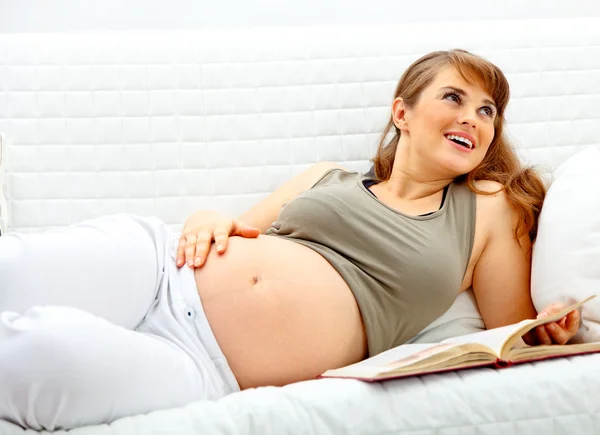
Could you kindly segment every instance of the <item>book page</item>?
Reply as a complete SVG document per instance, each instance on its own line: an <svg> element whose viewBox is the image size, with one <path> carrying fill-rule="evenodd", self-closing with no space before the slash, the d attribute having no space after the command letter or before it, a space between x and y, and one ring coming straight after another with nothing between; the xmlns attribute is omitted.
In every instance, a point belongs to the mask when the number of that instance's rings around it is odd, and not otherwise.
<svg viewBox="0 0 600 435"><path fill-rule="evenodd" d="M513 362L533 360L550 356L567 355L574 355L584 353L600 352L600 343L596 342L594 343L568 344L566 345L548 345L528 346L523 348L513 349L509 352L509 360Z"/></svg>
<svg viewBox="0 0 600 435"><path fill-rule="evenodd" d="M446 367L446 362L455 358L460 355L467 355L472 352L476 352L481 360L481 355L490 355L487 359L495 360L496 358L487 347L482 348L471 342L464 345L448 343L410 344L397 347L360 362L356 363L349 367L360 370L366 370L375 369L379 372L384 373L393 370L441 365Z"/></svg>
<svg viewBox="0 0 600 435"><path fill-rule="evenodd" d="M504 344L517 332L525 326L531 323L534 323L534 320L524 320L519 323L483 331L477 333L454 337L445 340L440 343L457 344L471 344L475 343L483 345L490 348L494 352L497 357L500 357Z"/></svg>
<svg viewBox="0 0 600 435"><path fill-rule="evenodd" d="M423 359L427 356L441 352L449 348L453 347L453 345L447 345L428 343L423 344L411 344L399 346L352 365L352 367L369 367L386 368L390 364L394 364L398 363L403 366L402 362L408 359L407 364Z"/></svg>
<svg viewBox="0 0 600 435"><path fill-rule="evenodd" d="M375 379L384 374L418 374L461 365L467 366L473 362L495 362L496 358L487 347L471 343L462 345L446 343L437 344L418 344L402 345L355 364L337 369L328 370L322 376L326 377L331 376L366 378Z"/></svg>

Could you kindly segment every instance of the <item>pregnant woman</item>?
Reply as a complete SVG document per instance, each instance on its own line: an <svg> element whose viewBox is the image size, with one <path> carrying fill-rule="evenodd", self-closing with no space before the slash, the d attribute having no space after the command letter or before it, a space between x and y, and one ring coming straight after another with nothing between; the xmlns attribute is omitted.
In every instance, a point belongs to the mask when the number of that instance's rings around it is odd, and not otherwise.
<svg viewBox="0 0 600 435"><path fill-rule="evenodd" d="M429 53L410 66L397 84L388 125L383 133L371 177L328 163L317 164L288 182L236 220L207 210L189 216L180 235L156 219L127 215L107 216L41 234L8 234L0 238L0 418L24 427L49 430L109 422L119 417L179 406L201 399L216 399L241 389L267 385L281 385L313 378L325 370L350 364L406 342L450 308L459 293L472 288L487 329L537 317L530 296L530 254L546 189L533 170L521 167L502 132L509 91L507 80L498 68L481 58L461 50ZM580 321L576 311L550 326L540 327L525 338L529 344L566 343L577 331ZM561 307L551 306L543 311L552 312Z"/></svg>

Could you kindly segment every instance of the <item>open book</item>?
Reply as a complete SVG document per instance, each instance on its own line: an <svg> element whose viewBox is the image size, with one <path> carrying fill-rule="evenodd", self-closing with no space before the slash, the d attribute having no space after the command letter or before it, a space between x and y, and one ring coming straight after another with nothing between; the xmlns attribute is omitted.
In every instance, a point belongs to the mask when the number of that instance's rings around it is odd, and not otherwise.
<svg viewBox="0 0 600 435"><path fill-rule="evenodd" d="M358 363L324 372L320 377L334 377L359 379L367 381L374 381L484 366L507 367L514 364L571 355L600 352L600 342L579 344L527 346L522 339L523 335L538 326L558 320L595 297L594 295L554 315L539 319L522 321L511 325L448 339L436 344L414 344L402 345L379 354Z"/></svg>

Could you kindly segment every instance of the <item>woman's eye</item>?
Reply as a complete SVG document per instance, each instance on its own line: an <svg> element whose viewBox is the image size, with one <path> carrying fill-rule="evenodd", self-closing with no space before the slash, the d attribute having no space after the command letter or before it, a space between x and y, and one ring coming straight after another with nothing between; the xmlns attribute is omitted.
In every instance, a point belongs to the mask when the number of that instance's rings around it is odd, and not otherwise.
<svg viewBox="0 0 600 435"><path fill-rule="evenodd" d="M444 99L449 99L457 103L460 103L460 97L455 93L448 93L444 95Z"/></svg>
<svg viewBox="0 0 600 435"><path fill-rule="evenodd" d="M494 118L495 114L494 110L491 108L487 106L483 107L480 110L484 112L486 116L491 117L489 118Z"/></svg>

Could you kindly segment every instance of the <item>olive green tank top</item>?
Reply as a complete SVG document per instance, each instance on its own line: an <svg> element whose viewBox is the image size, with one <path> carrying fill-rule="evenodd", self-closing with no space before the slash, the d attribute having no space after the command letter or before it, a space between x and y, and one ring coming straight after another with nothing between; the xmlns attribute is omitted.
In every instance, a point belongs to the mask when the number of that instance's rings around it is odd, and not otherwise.
<svg viewBox="0 0 600 435"><path fill-rule="evenodd" d="M267 231L267 235L282 237L311 248L329 261L349 286L355 297L365 325L370 356L402 344L418 333L450 307L457 296L470 259L475 232L476 198L466 185L452 183L448 188L446 199L439 210L426 216L409 216L390 208L373 195L362 183L367 177L358 173L335 169L325 174L312 188L302 193L281 208L277 219Z"/></svg>

